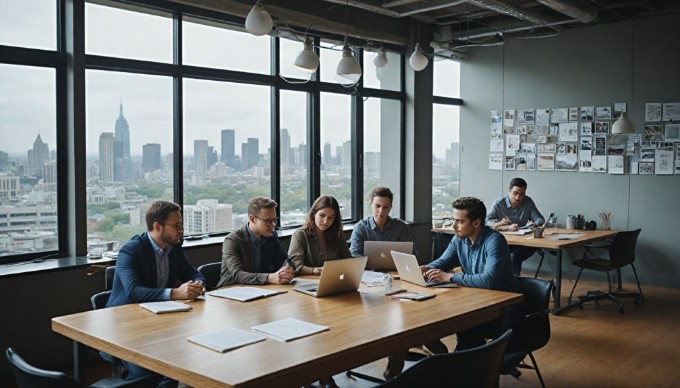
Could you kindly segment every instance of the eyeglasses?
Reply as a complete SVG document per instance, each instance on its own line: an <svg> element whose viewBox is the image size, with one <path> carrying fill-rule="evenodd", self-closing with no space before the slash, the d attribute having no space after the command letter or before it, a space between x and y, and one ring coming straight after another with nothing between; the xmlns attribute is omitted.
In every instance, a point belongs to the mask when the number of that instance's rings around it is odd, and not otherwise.
<svg viewBox="0 0 680 388"><path fill-rule="evenodd" d="M265 219L254 215L252 216L262 221L266 224L271 225L275 225L278 223L279 217L277 217L270 219Z"/></svg>
<svg viewBox="0 0 680 388"><path fill-rule="evenodd" d="M178 230L183 230L184 228L183 224L181 223L176 223L174 224L161 224L164 226L171 226Z"/></svg>

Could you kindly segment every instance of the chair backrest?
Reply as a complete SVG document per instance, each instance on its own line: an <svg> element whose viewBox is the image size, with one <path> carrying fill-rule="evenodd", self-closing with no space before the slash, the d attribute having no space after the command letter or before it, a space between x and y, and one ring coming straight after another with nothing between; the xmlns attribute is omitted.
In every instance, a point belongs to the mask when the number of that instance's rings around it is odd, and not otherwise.
<svg viewBox="0 0 680 388"><path fill-rule="evenodd" d="M526 347L525 351L530 352L541 348L547 344L551 336L549 306L552 291L554 287L554 282L535 278L523 277L516 277L517 282L521 292L524 296L524 303L527 315L520 322L521 329Z"/></svg>
<svg viewBox="0 0 680 388"><path fill-rule="evenodd" d="M45 370L32 366L22 359L11 347L6 350L6 356L13 371L18 388L32 388L36 387L47 388L78 388L81 386L64 373L56 371Z"/></svg>
<svg viewBox="0 0 680 388"><path fill-rule="evenodd" d="M482 388L489 387L498 387L504 351L511 336L512 330L508 330L500 337L482 346L471 349L449 353L432 355L420 361L393 379L380 386L386 387L450 387L454 386Z"/></svg>
<svg viewBox="0 0 680 388"><path fill-rule="evenodd" d="M110 297L112 291L103 291L93 295L91 298L91 303L94 310L98 309L105 308L108 301Z"/></svg>
<svg viewBox="0 0 680 388"><path fill-rule="evenodd" d="M105 290L112 290L114 280L115 272L115 266L110 266L106 268L105 273Z"/></svg>
<svg viewBox="0 0 680 388"><path fill-rule="evenodd" d="M220 279L221 271L221 262L214 262L199 266L197 269L204 277L206 280L206 288L209 290L215 289Z"/></svg>
<svg viewBox="0 0 680 388"><path fill-rule="evenodd" d="M610 246L609 253L609 257L612 268L617 269L628 265L634 262L635 258L635 248L641 229L630 231L625 231L617 233Z"/></svg>

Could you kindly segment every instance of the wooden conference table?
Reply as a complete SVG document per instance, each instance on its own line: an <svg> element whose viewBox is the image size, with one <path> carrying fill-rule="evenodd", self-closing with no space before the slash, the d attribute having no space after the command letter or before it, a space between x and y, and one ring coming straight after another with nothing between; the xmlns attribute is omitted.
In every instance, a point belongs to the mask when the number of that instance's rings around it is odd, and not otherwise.
<svg viewBox="0 0 680 388"><path fill-rule="evenodd" d="M52 319L52 330L74 340L75 375L82 378L84 345L103 351L195 387L288 386L301 386L322 378L351 369L413 346L417 346L502 316L502 308L522 300L521 294L470 288L434 289L407 284L404 288L413 292L436 293L435 298L419 302L398 300L379 295L355 292L318 299L292 290L290 286L268 285L263 287L290 290L286 293L245 303L206 295L206 301L192 301L193 311L155 315L135 304L84 312ZM188 342L187 337L230 327L247 330L253 326L288 317L328 326L330 330L286 343L271 339L224 353L219 353Z"/></svg>
<svg viewBox="0 0 680 388"><path fill-rule="evenodd" d="M619 232L616 230L573 230L561 228L546 228L542 238L534 238L533 234L521 235L513 235L502 233L510 246L523 246L543 249L555 251L556 255L554 301L554 305L553 313L558 314L569 306L562 308L561 303L562 258L564 249L584 244L614 236ZM438 233L455 234L452 228L434 228L432 232ZM582 234L582 236L566 239L557 239L559 234Z"/></svg>

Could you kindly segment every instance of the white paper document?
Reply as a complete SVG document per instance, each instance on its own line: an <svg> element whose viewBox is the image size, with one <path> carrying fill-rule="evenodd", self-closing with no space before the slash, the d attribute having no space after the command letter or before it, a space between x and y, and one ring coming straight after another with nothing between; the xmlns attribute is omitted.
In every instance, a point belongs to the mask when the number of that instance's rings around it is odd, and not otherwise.
<svg viewBox="0 0 680 388"><path fill-rule="evenodd" d="M139 306L143 308L156 314L175 312L186 311L191 310L192 306L184 304L179 302L173 301L159 301L161 302L156 302L140 303Z"/></svg>
<svg viewBox="0 0 680 388"><path fill-rule="evenodd" d="M556 234L549 237L550 239L555 240L571 240L586 235L583 233L574 233L570 234Z"/></svg>
<svg viewBox="0 0 680 388"><path fill-rule="evenodd" d="M303 321L293 318L286 318L276 321L251 327L251 329L265 334L274 338L285 342L311 335L324 331L329 330L329 326L323 326Z"/></svg>
<svg viewBox="0 0 680 388"><path fill-rule="evenodd" d="M224 298L236 300L244 302L288 292L284 290L274 290L262 288L237 286L235 287L227 288L209 292L208 295Z"/></svg>
<svg viewBox="0 0 680 388"><path fill-rule="evenodd" d="M524 235L528 234L532 232L532 229L520 229L516 231L504 231L500 232L503 234L512 235Z"/></svg>
<svg viewBox="0 0 680 388"><path fill-rule="evenodd" d="M266 337L258 333L232 328L228 328L220 331L187 337L188 341L222 353L237 348L252 344L257 342L264 341Z"/></svg>

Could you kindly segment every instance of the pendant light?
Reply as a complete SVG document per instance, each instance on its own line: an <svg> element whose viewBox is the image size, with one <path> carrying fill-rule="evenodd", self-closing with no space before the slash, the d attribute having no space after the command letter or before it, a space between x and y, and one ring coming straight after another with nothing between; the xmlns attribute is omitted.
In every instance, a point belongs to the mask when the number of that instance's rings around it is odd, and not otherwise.
<svg viewBox="0 0 680 388"><path fill-rule="evenodd" d="M409 62L411 67L416 71L421 71L427 67L429 61L427 57L423 52L420 47L419 43L416 43L415 49L410 57Z"/></svg>
<svg viewBox="0 0 680 388"><path fill-rule="evenodd" d="M336 81L344 86L352 86L358 82L362 74L362 68L354 57L351 49L348 44L348 0L346 1L346 31L343 49L342 53L342 57L337 66L336 71Z"/></svg>
<svg viewBox="0 0 680 388"><path fill-rule="evenodd" d="M271 16L263 7L259 1L253 6L253 7L248 14L245 21L245 27L247 31L253 35L257 36L261 36L265 35L269 33L273 27L273 21Z"/></svg>
<svg viewBox="0 0 680 388"><path fill-rule="evenodd" d="M634 125L631 120L628 119L626 112L621 112L620 117L613 123L612 130L612 134L625 134L634 133L635 131Z"/></svg>
<svg viewBox="0 0 680 388"><path fill-rule="evenodd" d="M319 58L313 50L312 40L306 36L305 39L303 49L298 55L294 63L294 66L301 70L310 74L316 72L319 66Z"/></svg>

